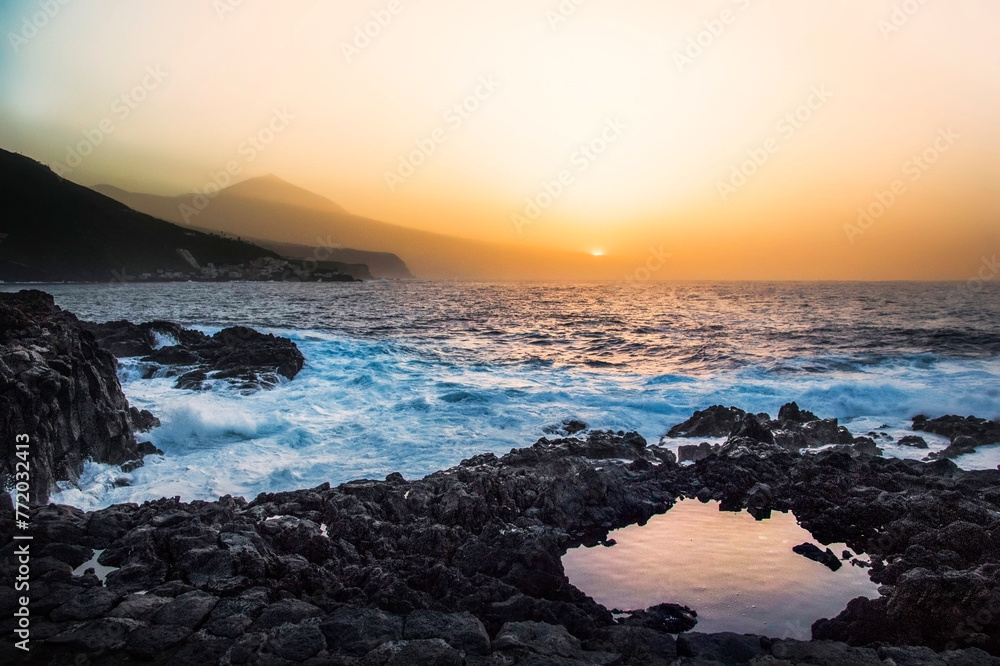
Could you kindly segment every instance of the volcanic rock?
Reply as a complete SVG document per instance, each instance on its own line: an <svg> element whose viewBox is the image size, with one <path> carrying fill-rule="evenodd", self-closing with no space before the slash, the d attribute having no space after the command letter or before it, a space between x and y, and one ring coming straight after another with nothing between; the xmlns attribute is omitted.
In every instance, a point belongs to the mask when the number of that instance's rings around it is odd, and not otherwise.
<svg viewBox="0 0 1000 666"><path fill-rule="evenodd" d="M244 390L250 391L274 386L280 382L280 378L293 379L304 365L304 357L292 341L241 326L226 328L211 336L169 322L157 321L136 325L125 320L105 323L85 323L86 327L96 336L100 344L120 357L138 356L151 367L169 367L169 373L179 377L175 387L188 390L203 390L209 379L224 379Z"/></svg>
<svg viewBox="0 0 1000 666"><path fill-rule="evenodd" d="M743 410L733 407L727 407L716 405L701 411L697 411L687 420L671 428L667 434L668 438L687 437L691 438L700 437L716 438L729 436L736 424L747 414Z"/></svg>
<svg viewBox="0 0 1000 666"><path fill-rule="evenodd" d="M12 476L18 459L13 454L15 437L22 434L30 435L30 501L44 504L57 481L77 481L86 460L118 465L140 458L129 414L129 406L118 381L114 356L99 347L93 336L82 328L75 316L58 308L51 296L39 291L23 291L16 293L0 293L0 440L11 454L0 457L0 482Z"/></svg>

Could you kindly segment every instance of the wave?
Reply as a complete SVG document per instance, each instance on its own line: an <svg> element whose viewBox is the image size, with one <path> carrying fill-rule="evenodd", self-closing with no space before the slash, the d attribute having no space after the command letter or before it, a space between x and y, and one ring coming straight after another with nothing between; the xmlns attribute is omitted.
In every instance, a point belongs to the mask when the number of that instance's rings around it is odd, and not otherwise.
<svg viewBox="0 0 1000 666"><path fill-rule="evenodd" d="M1000 358L958 359L929 354L798 357L701 373L648 373L625 365L600 368L544 362L536 358L500 363L463 363L442 352L438 341L409 339L393 341L281 329L298 343L308 363L298 377L273 389L246 396L220 382L204 393L172 389L174 378L146 378L140 361L126 359L118 373L132 405L153 411L164 424L147 435L166 455L149 457L145 466L130 473L90 464L78 488L67 488L54 500L88 508L174 496L190 499L214 499L223 494L246 496L364 478L380 478L397 470L408 478L419 477L486 451L501 454L545 436L545 428L571 417L597 428L637 431L652 443L694 411L715 404L736 405L753 412L775 413L782 404L793 400L821 416L841 418L856 435L887 424L893 437L907 432L912 415L974 414L992 418L1000 416ZM969 468L995 468L1000 461L1000 446L957 461ZM927 453L885 443L888 456L913 457Z"/></svg>

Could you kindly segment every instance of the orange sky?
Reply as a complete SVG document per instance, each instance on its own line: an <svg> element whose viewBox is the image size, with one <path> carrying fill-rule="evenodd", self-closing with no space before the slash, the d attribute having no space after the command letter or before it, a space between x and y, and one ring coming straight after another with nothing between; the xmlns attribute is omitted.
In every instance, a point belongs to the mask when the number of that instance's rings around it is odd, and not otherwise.
<svg viewBox="0 0 1000 666"><path fill-rule="evenodd" d="M460 1L150 0L141 3L93 0L63 6L34 33L25 21L40 23L38 2L7 2L0 23L5 39L0 65L0 137L2 145L50 164L74 162L67 150L90 137L101 141L66 174L73 181L167 194L192 193L235 160L242 178L270 173L329 197L356 214L451 235L645 260L650 248L664 247L673 255L655 278L780 279L967 279L1000 246L1000 124L1000 4L988 0L896 1L842 0L583 1L570 15L559 0ZM859 224L859 206L875 214Z"/></svg>

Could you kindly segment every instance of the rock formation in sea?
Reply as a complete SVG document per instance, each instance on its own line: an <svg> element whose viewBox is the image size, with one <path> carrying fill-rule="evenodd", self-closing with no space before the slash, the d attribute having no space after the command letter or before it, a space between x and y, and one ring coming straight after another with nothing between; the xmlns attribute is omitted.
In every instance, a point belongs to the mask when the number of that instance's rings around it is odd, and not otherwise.
<svg viewBox="0 0 1000 666"><path fill-rule="evenodd" d="M302 369L305 359L292 341L243 327L227 328L211 337L169 322L93 324L79 321L74 315L59 308L50 295L36 290L14 293L0 293L0 438L6 452L12 452L15 435L30 435L30 499L43 504L60 481L76 482L86 460L122 466L125 472L142 465L143 455L163 453L147 442L137 442L136 435L161 425L155 414L129 406L118 379L116 356L143 356L151 373L164 366L169 374L176 375L179 388L202 389L208 379L224 379L247 391L275 385L281 378L292 379ZM11 453L0 458L0 480L10 489L16 461ZM177 343L160 346L161 341Z"/></svg>
<svg viewBox="0 0 1000 666"><path fill-rule="evenodd" d="M22 291L18 293L0 293L0 433L4 454L0 462L0 472L9 488L14 471L13 445L17 434L31 435L29 459L31 498L35 502L45 502L57 481L75 481L81 473L86 459L118 465L141 458L128 405L117 378L115 357L99 347L93 336L81 328L75 316L58 308L50 295L38 291Z"/></svg>
<svg viewBox="0 0 1000 666"><path fill-rule="evenodd" d="M137 325L124 320L104 323L85 322L84 326L95 335L99 343L118 357L141 357L146 366L147 376L151 376L161 368L167 368L166 376L177 376L176 388L203 390L210 379L224 379L241 389L251 391L276 385L282 378L293 379L304 366L304 358L293 341L240 326L226 328L211 336L170 322L156 321Z"/></svg>

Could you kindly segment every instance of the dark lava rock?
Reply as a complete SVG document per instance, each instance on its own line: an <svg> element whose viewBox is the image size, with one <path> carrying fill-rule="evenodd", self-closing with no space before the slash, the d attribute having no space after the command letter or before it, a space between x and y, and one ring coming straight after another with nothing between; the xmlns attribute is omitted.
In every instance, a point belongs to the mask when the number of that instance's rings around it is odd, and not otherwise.
<svg viewBox="0 0 1000 666"><path fill-rule="evenodd" d="M691 418L671 428L667 433L667 437L727 437L736 425L747 413L735 407L727 407L716 405L701 411L696 411Z"/></svg>
<svg viewBox="0 0 1000 666"><path fill-rule="evenodd" d="M884 661L891 660L897 666L946 666L945 660L934 651L927 647L907 646L883 646L877 649L878 656Z"/></svg>
<svg viewBox="0 0 1000 666"><path fill-rule="evenodd" d="M331 650L358 655L365 654L383 643L400 640L403 636L403 618L380 610L345 607L334 612L322 622L321 629Z"/></svg>
<svg viewBox="0 0 1000 666"><path fill-rule="evenodd" d="M407 639L419 639L442 638L451 646L468 654L487 655L491 652L489 634L481 621L470 613L450 614L426 610L418 610L406 617L402 636Z"/></svg>
<svg viewBox="0 0 1000 666"><path fill-rule="evenodd" d="M130 407L129 412L130 418L134 431L138 433L144 433L161 426L160 420L147 410L139 410L134 407Z"/></svg>
<svg viewBox="0 0 1000 666"><path fill-rule="evenodd" d="M679 656L695 658L710 662L718 662L724 664L748 664L753 660L764 656L768 653L763 646L761 637L753 635L744 635L727 632L708 634L694 632L680 635L677 640L677 651Z"/></svg>
<svg viewBox="0 0 1000 666"><path fill-rule="evenodd" d="M359 663L363 666L463 666L466 662L461 652L454 649L441 639L429 639L427 640L407 640L385 643L368 653Z"/></svg>
<svg viewBox="0 0 1000 666"><path fill-rule="evenodd" d="M697 612L685 606L669 603L663 603L640 611L629 611L629 616L618 622L632 626L639 626L657 630L665 633L674 634L689 631L697 625Z"/></svg>
<svg viewBox="0 0 1000 666"><path fill-rule="evenodd" d="M829 444L850 444L854 443L854 437L846 428L839 426L838 419L825 419L808 422L802 425L801 431L810 446L823 446Z"/></svg>
<svg viewBox="0 0 1000 666"><path fill-rule="evenodd" d="M449 663L463 654L467 664L671 664L680 649L672 634L696 627L694 611L668 603L618 619L567 580L562 558L569 548L606 542L611 531L661 515L683 497L718 500L726 511L791 511L818 543L846 543L852 553L866 553L872 562L865 572L881 587L878 599L855 598L838 616L816 622L811 644L730 636L684 637L682 663L741 660L752 651L758 663L867 663L877 648L923 646L939 652L946 664L982 663L973 647L1000 653L1000 471L963 471L947 459L928 463L860 455L850 443L806 455L747 435L732 437L714 454L685 467L635 434L588 431L585 436L541 441L503 456L484 454L416 481L397 475L290 492L262 494L251 502L227 497L211 503L168 499L89 512L49 504L32 511L33 546L42 575L31 583L34 637L47 662L71 663L79 654L98 664L150 658L160 663L284 664ZM88 552L80 547L104 549L99 562L115 568L101 588L92 576L73 576L67 569ZM57 643L49 639L87 624L111 620L89 645L78 632ZM0 558L0 576L12 577L12 557ZM109 609L92 618L105 601L96 591L113 595ZM0 592L0 611L16 603ZM105 634L124 625L122 636Z"/></svg>
<svg viewBox="0 0 1000 666"><path fill-rule="evenodd" d="M77 481L87 459L117 466L140 457L129 416L129 406L118 381L114 356L98 346L93 336L82 328L75 316L58 308L51 296L39 291L23 291L16 293L0 293L0 438L6 451L13 451L16 436L23 433L30 435L31 502L44 504L57 481ZM13 475L17 459L11 454L0 457L0 482Z"/></svg>
<svg viewBox="0 0 1000 666"><path fill-rule="evenodd" d="M48 645L63 647L73 650L96 652L119 649L124 646L126 640L131 633L143 627L142 623L133 620L114 618L102 618L74 625L70 628L46 640Z"/></svg>
<svg viewBox="0 0 1000 666"><path fill-rule="evenodd" d="M309 618L318 617L323 614L321 610L312 604L296 599L286 599L270 605L264 608L252 626L252 631L267 631L282 624L289 622L295 623Z"/></svg>
<svg viewBox="0 0 1000 666"><path fill-rule="evenodd" d="M771 648L771 653L777 658L793 664L821 664L825 666L885 666L874 649L851 647L845 644L831 641L821 641L803 642L790 640L775 643Z"/></svg>
<svg viewBox="0 0 1000 666"><path fill-rule="evenodd" d="M296 662L304 661L316 655L326 647L324 636L318 626L318 620L307 620L298 624L288 623L281 625L272 631L267 643L271 652L281 658Z"/></svg>
<svg viewBox="0 0 1000 666"><path fill-rule="evenodd" d="M123 599L109 614L110 617L127 618L147 622L151 621L160 609L171 602L170 598L147 594L131 594Z"/></svg>
<svg viewBox="0 0 1000 666"><path fill-rule="evenodd" d="M635 626L613 625L596 631L593 636L584 641L583 646L587 651L620 654L622 658L622 663L629 664L659 666L670 666L676 662L677 654L677 642L672 635L651 629Z"/></svg>
<svg viewBox="0 0 1000 666"><path fill-rule="evenodd" d="M960 456L976 452L979 445L974 437L966 435L959 435L954 437L948 447L940 451L932 452L927 458L928 460L943 459L953 459Z"/></svg>
<svg viewBox="0 0 1000 666"><path fill-rule="evenodd" d="M557 664L567 663L596 664L610 664L618 661L619 656L611 653L589 652L584 650L579 639L573 636L562 626L539 622L509 622L501 628L496 637L495 644L497 650L509 654L520 662L529 660L532 656L544 658L533 662Z"/></svg>
<svg viewBox="0 0 1000 666"><path fill-rule="evenodd" d="M131 632L126 640L125 649L130 655L144 661L150 661L159 656L165 651L178 645L191 634L190 628L181 626L160 624L162 625L144 626Z"/></svg>
<svg viewBox="0 0 1000 666"><path fill-rule="evenodd" d="M203 390L208 379L225 379L245 390L254 390L276 385L282 377L292 380L304 366L304 357L292 341L241 326L226 328L210 337L200 332L184 328L174 323L159 321L136 325L126 321L99 324L86 322L86 326L97 338L99 343L117 356L141 356L143 362L172 368L172 372L179 376L175 387L190 390ZM148 425L152 422L142 416L143 424Z"/></svg>
<svg viewBox="0 0 1000 666"><path fill-rule="evenodd" d="M897 443L900 445L907 446L919 449L928 449L928 444L922 437L913 435L907 435L899 439Z"/></svg>
<svg viewBox="0 0 1000 666"><path fill-rule="evenodd" d="M1000 444L1000 421L995 420L991 421L973 416L963 417L950 415L934 419L929 419L923 415L914 417L912 427L916 431L922 431L947 437L953 442L957 437L964 436L971 438L973 445L978 446L993 444Z"/></svg>
<svg viewBox="0 0 1000 666"><path fill-rule="evenodd" d="M779 409L778 418L778 422L786 422L794 424L802 424L819 420L815 414L806 410L801 410L795 401L784 405Z"/></svg>
<svg viewBox="0 0 1000 666"><path fill-rule="evenodd" d="M153 623L159 625L173 625L191 628L198 626L211 611L219 600L215 597L202 591L196 590L179 595L157 611L153 618Z"/></svg>
<svg viewBox="0 0 1000 666"><path fill-rule="evenodd" d="M588 425L583 421L572 419L567 419L557 426L547 426L542 430L547 434L567 436L575 435L588 429Z"/></svg>
<svg viewBox="0 0 1000 666"><path fill-rule="evenodd" d="M774 443L774 437L770 429L761 423L757 416L750 414L746 414L732 429L729 435L729 439L744 438L759 442Z"/></svg>
<svg viewBox="0 0 1000 666"><path fill-rule="evenodd" d="M54 609L50 614L50 618L56 622L71 620L88 620L97 618L107 614L123 596L121 592L104 588L93 588L76 596L72 599Z"/></svg>
<svg viewBox="0 0 1000 666"><path fill-rule="evenodd" d="M52 557L68 564L71 568L75 568L85 563L93 557L93 550L86 546L75 544L50 543L36 553L39 558Z"/></svg>
<svg viewBox="0 0 1000 666"><path fill-rule="evenodd" d="M683 462L687 461L696 462L717 453L721 449L721 445L712 445L706 442L703 442L697 445L682 445L678 447L678 462Z"/></svg>
<svg viewBox="0 0 1000 666"><path fill-rule="evenodd" d="M884 452L877 444L875 441L868 437L855 437L850 448L852 452L859 455L882 456Z"/></svg>
<svg viewBox="0 0 1000 666"><path fill-rule="evenodd" d="M793 552L824 565L834 571L839 570L842 566L840 559L828 548L824 551L815 545L810 543L805 543L792 548Z"/></svg>

